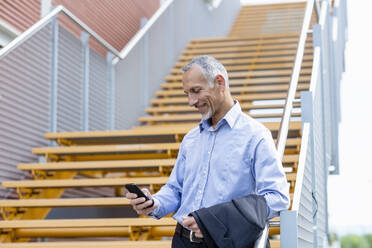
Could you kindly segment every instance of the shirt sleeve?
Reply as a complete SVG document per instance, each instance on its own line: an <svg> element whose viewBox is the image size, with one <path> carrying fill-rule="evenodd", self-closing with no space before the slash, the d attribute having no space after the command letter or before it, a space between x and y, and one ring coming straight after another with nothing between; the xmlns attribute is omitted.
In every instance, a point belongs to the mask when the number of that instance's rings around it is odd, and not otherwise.
<svg viewBox="0 0 372 248"><path fill-rule="evenodd" d="M182 192L184 176L185 166L185 157L184 144L182 141L178 155L176 163L172 171L168 182L155 194L153 196L154 201L159 205L150 215L158 219L164 216L176 211L180 207L181 201Z"/></svg>
<svg viewBox="0 0 372 248"><path fill-rule="evenodd" d="M256 190L258 195L262 195L266 200L268 207L268 219L278 216L280 211L288 209L290 201L289 196L289 187L283 167L270 132L268 129L259 140L255 149L253 157L253 167L256 183Z"/></svg>

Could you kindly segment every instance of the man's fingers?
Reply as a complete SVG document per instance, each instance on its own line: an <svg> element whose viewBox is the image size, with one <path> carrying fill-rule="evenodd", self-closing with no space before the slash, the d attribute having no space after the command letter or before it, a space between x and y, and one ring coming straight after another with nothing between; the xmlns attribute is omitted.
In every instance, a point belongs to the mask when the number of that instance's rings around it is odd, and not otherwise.
<svg viewBox="0 0 372 248"><path fill-rule="evenodd" d="M153 200L149 200L144 202L143 202L139 204L136 204L136 208L140 210L145 209L151 206L153 202L151 201ZM143 197L142 199L144 199Z"/></svg>
<svg viewBox="0 0 372 248"><path fill-rule="evenodd" d="M189 216L183 216L182 219L182 225L185 227L189 228L194 232L196 237L202 238L203 236L199 228L197 223L194 218L195 217Z"/></svg>
<svg viewBox="0 0 372 248"><path fill-rule="evenodd" d="M146 196L150 198L151 196L151 194L147 188L143 188L141 189Z"/></svg>
<svg viewBox="0 0 372 248"><path fill-rule="evenodd" d="M137 198L131 199L131 203L132 205L137 207L139 205L145 202L145 198L143 197L139 197L141 198Z"/></svg>
<svg viewBox="0 0 372 248"><path fill-rule="evenodd" d="M199 231L199 227L198 227L197 223L193 223L195 224L191 224L189 227L195 232Z"/></svg>
<svg viewBox="0 0 372 248"><path fill-rule="evenodd" d="M199 231L197 232L195 232L195 236L199 238L203 238L203 236L201 232Z"/></svg>
<svg viewBox="0 0 372 248"><path fill-rule="evenodd" d="M189 226L193 223L193 219L190 217L182 217L182 221L183 219L182 224L182 225L186 227L191 227Z"/></svg>
<svg viewBox="0 0 372 248"><path fill-rule="evenodd" d="M137 198L137 195L133 193L128 192L125 196L127 199L133 199Z"/></svg>

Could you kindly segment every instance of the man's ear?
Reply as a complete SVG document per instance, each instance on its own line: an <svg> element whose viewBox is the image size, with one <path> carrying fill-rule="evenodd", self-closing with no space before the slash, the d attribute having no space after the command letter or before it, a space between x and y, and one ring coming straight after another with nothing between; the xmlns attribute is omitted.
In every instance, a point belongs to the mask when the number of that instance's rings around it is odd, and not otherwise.
<svg viewBox="0 0 372 248"><path fill-rule="evenodd" d="M215 82L214 82L217 87L218 87L223 91L225 91L226 87L226 82L223 76L219 74L219 76L218 74L215 78Z"/></svg>

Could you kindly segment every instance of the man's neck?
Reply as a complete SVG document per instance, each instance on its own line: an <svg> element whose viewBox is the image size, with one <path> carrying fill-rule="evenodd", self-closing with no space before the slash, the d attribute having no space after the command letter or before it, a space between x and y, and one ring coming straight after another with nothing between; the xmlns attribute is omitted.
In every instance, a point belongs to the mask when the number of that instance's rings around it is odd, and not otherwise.
<svg viewBox="0 0 372 248"><path fill-rule="evenodd" d="M234 101L233 101L232 97L228 97L225 102L224 101L219 112L214 115L211 119L213 128L215 129L217 124L226 114L234 105Z"/></svg>

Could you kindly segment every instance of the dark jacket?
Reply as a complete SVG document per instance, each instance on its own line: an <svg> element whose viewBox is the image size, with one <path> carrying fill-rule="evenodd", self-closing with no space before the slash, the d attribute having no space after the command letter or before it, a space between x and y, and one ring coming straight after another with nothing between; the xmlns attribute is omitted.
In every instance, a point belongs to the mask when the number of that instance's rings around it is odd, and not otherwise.
<svg viewBox="0 0 372 248"><path fill-rule="evenodd" d="M195 219L204 237L204 241L208 248L220 247L223 248L244 248L253 247L255 242L261 235L266 223L267 213L267 206L265 198L263 196L253 195L249 195L238 199L234 199L230 202L220 204L207 208L203 208L193 212L191 214Z"/></svg>

